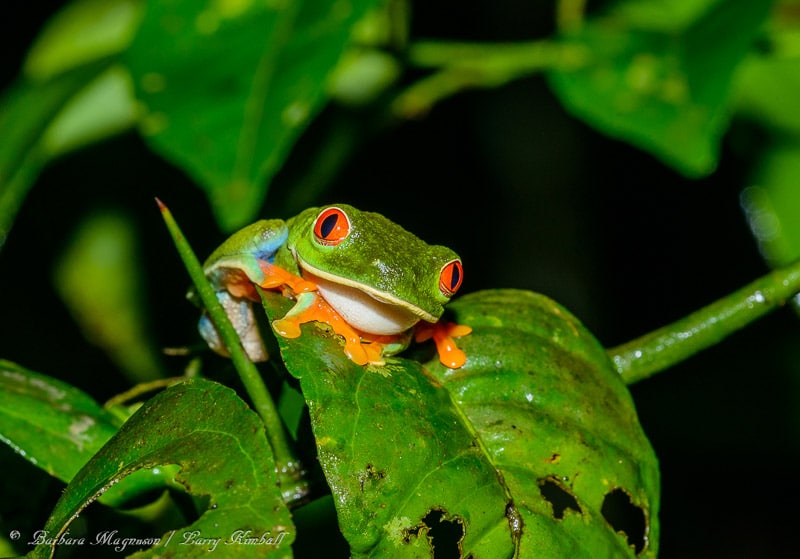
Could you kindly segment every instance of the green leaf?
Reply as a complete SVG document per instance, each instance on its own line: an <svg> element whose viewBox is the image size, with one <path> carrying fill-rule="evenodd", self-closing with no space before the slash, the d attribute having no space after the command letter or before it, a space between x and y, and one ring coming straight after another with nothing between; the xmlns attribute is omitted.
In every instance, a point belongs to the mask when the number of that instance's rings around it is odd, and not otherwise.
<svg viewBox="0 0 800 559"><path fill-rule="evenodd" d="M599 557L657 557L658 540L659 471L657 459L639 423L630 394L610 362L603 347L570 312L543 295L513 289L476 292L456 300L448 308L456 322L473 327L473 333L457 341L469 357L465 366L458 370L446 369L436 359L424 364L448 392L480 436L490 459L506 481L524 525L520 547L524 555L536 549L536 557L594 558Z"/></svg>
<svg viewBox="0 0 800 559"><path fill-rule="evenodd" d="M347 44L352 26L377 0L269 2L221 2L199 3L191 0L149 1L144 19L127 57L138 94L146 111L141 129L152 146L196 179L207 192L222 227L230 230L254 219L271 181L297 138L320 109L326 97L326 82Z"/></svg>
<svg viewBox="0 0 800 559"><path fill-rule="evenodd" d="M169 388L144 404L74 478L55 507L44 528L57 539L67 529L74 518L100 494L123 477L137 470L168 464L177 464L181 469L176 479L191 495L208 497L208 507L193 524L175 533L166 533L155 546L134 556L139 558L152 557L206 557L212 541L205 545L180 545L186 535L196 530L205 538L221 538L215 549L215 556L224 557L252 556L256 548L260 557L291 557L290 543L294 536L290 515L281 498L276 479L272 454L266 442L263 426L256 415L227 387L197 378ZM273 538L272 542L256 546L236 542L231 539L249 529L249 537ZM43 543L28 554L33 558L50 557L53 550Z"/></svg>
<svg viewBox="0 0 800 559"><path fill-rule="evenodd" d="M75 0L69 3L50 20L45 25L27 55L23 69L23 73L26 77L35 81L43 81L65 72L118 54L127 48L136 32L142 9L142 0Z"/></svg>
<svg viewBox="0 0 800 559"><path fill-rule="evenodd" d="M82 391L56 379L28 370L6 360L0 360L0 441L8 445L18 454L49 474L66 483L88 462L117 431L119 422L108 412ZM100 497L101 502L111 506L118 506L155 488L170 486L170 469L162 468L158 470L142 470L124 479Z"/></svg>
<svg viewBox="0 0 800 559"><path fill-rule="evenodd" d="M308 404L320 461L336 503L340 529L350 545L353 557L430 557L432 541L439 549L462 550L462 556L511 557L515 548L506 512L510 500L500 479L482 449L480 443L445 391L414 361L392 358L382 367L354 365L344 354L337 338L316 325L308 325L297 340L278 339L286 367L299 381ZM268 292L263 299L268 314L280 316L286 311L286 299ZM442 527L453 531L448 535L441 535Z"/></svg>
<svg viewBox="0 0 800 559"><path fill-rule="evenodd" d="M800 140L800 106L794 101L800 97L800 64L796 55L789 55L785 57L752 55L746 59L737 73L735 88L737 113L753 120L779 135L786 135ZM800 52L800 32L796 32L798 45L793 47L793 52Z"/></svg>
<svg viewBox="0 0 800 559"><path fill-rule="evenodd" d="M653 20L627 8L589 21L577 32L564 38L567 42L584 46L595 58L576 70L553 70L548 75L555 91L569 110L605 134L621 139L652 153L687 176L694 177L711 173L717 164L720 140L727 129L730 117L730 87L734 71L750 49L758 31L769 13L771 1L745 0L739 2L716 2L704 13L680 9L676 19L684 24L683 28L655 29L649 22ZM688 22L686 15L693 15L698 18Z"/></svg>
<svg viewBox="0 0 800 559"><path fill-rule="evenodd" d="M0 360L0 439L13 448L22 456L50 474L66 482L115 434L118 428L113 418L89 396L80 390L60 381L25 369L8 361Z"/></svg>
<svg viewBox="0 0 800 559"><path fill-rule="evenodd" d="M436 358L422 364L408 359L388 358L386 366L356 367L343 354L340 342L324 328L307 325L297 340L278 339L287 370L298 378L308 404L319 456L337 505L340 527L355 556L430 557L432 544L440 552L449 547L455 556L511 557L517 547L521 557L535 556L545 558L656 557L658 544L659 469L654 453L639 424L631 398L599 342L567 311L544 296L522 291L481 291L458 300L449 307L456 322L473 326L473 333L457 341L468 356L468 363L458 371L443 367ZM286 311L280 297L266 296L265 308L272 318Z"/></svg>

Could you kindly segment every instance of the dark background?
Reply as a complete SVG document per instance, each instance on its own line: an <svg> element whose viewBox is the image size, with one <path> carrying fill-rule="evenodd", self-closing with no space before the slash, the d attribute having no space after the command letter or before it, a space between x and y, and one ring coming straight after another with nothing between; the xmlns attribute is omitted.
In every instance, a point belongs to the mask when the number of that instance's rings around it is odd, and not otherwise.
<svg viewBox="0 0 800 559"><path fill-rule="evenodd" d="M340 200L387 215L430 242L447 244L461 254L466 269L465 292L494 287L519 287L546 293L569 308L609 347L683 316L767 272L738 202L757 153L759 131L737 121L726 138L719 170L705 180L687 180L641 151L602 136L565 113L541 77L531 77L496 90L468 92L440 104L425 118L388 129L365 143L320 202ZM795 549L793 504L799 496L800 369L797 346L800 331L796 316L785 308L673 369L631 387L642 421L662 464L661 558L777 557ZM155 194L167 201L198 253L205 254L222 240L203 196L181 172L151 153L133 133L78 152L49 166L29 196L0 256L0 291L4 297L0 334L0 356L53 376L79 371L68 379L101 400L127 387L123 379L97 372L113 369L102 352L86 343L52 288L52 264L81 217L99 207L120 208L136 216L141 241L148 307L158 310L151 320L160 346L178 346L193 342L195 311L182 297L188 282L153 203ZM525 40L549 34L553 17L545 3L508 1L416 3L413 28L415 36L472 40ZM10 84L36 31L61 2L6 2L0 24L4 44L0 84ZM266 204L280 197L281 176ZM167 362L179 375L182 362Z"/></svg>

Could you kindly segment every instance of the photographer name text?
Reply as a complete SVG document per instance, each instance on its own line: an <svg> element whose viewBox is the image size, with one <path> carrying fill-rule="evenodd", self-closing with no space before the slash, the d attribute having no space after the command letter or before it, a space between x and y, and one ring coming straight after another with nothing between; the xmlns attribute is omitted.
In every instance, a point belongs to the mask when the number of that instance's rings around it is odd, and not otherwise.
<svg viewBox="0 0 800 559"><path fill-rule="evenodd" d="M226 537L209 536L205 535L199 530L192 530L182 531L174 530L161 537L142 538L136 537L122 537L117 530L111 530L100 532L92 539L85 537L73 537L68 530L61 534L53 534L46 530L37 530L27 545L68 546L81 546L85 545L110 547L117 552L124 552L126 548L159 547L167 547L171 545L192 546L198 546L210 552L214 551L221 545L274 546L279 546L288 534L282 531L275 533L268 531L258 533L248 529L236 530Z"/></svg>

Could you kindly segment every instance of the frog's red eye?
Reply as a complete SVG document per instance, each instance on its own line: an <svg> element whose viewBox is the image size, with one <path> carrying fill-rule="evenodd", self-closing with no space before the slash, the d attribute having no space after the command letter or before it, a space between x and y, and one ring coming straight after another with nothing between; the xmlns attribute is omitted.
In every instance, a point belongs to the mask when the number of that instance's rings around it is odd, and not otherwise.
<svg viewBox="0 0 800 559"><path fill-rule="evenodd" d="M459 289L463 280L463 267L460 260L453 260L444 265L440 273L439 286L441 293L449 298Z"/></svg>
<svg viewBox="0 0 800 559"><path fill-rule="evenodd" d="M318 216L314 224L313 230L315 238L320 244L328 246L334 246L338 244L347 237L350 232L350 221L344 211L337 207L331 207L322 211Z"/></svg>

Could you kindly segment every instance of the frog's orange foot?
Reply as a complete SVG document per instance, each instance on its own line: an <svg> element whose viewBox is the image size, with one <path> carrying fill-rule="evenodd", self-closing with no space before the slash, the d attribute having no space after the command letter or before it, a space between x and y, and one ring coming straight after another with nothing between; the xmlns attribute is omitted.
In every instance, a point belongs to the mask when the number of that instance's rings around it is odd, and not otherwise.
<svg viewBox="0 0 800 559"><path fill-rule="evenodd" d="M472 332L472 328L465 325L461 325L451 322L438 322L434 323L420 323L415 330L415 341L422 342L432 338L436 347L440 362L445 366L454 369L462 367L466 362L467 358L466 354L458 347L453 338L465 336Z"/></svg>
<svg viewBox="0 0 800 559"><path fill-rule="evenodd" d="M315 283L306 280L301 277L294 274L281 267L266 261L259 261L259 265L264 275L264 280L258 285L262 288L267 289L275 289L285 287L289 287L294 294L316 291L317 287Z"/></svg>
<svg viewBox="0 0 800 559"><path fill-rule="evenodd" d="M350 360L359 365L364 365L368 364L375 365L384 365L385 361L382 355L383 348L381 344L357 341L357 343L351 339L345 338L344 353Z"/></svg>
<svg viewBox="0 0 800 559"><path fill-rule="evenodd" d="M352 328L322 297L315 293L304 292L298 299L298 303L284 318L273 321L273 327L278 334L287 338L295 338L301 335L300 325L314 321L321 322L330 326L334 333L344 338L344 353L350 360L359 365L374 364L384 365L382 354L383 346L379 343L362 342L359 332Z"/></svg>

